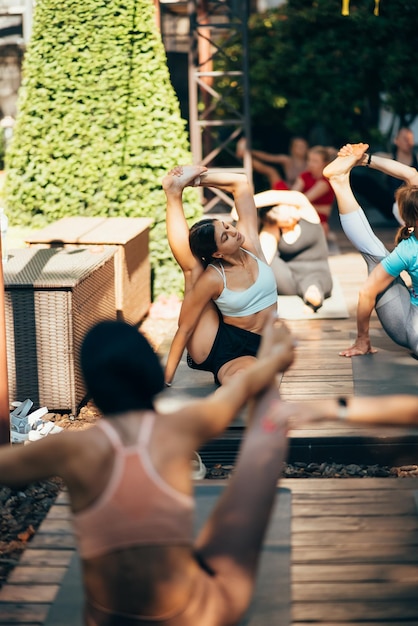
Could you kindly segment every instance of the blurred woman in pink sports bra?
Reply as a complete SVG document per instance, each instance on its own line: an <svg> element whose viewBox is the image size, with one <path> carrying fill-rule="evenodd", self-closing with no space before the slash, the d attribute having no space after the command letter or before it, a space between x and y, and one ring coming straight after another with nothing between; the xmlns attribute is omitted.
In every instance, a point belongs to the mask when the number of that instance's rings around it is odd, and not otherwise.
<svg viewBox="0 0 418 626"><path fill-rule="evenodd" d="M286 327L271 320L265 326L259 357L250 367L233 377L214 394L185 404L169 412L158 411L156 397L164 388L163 370L149 343L134 327L122 322L111 321L98 324L86 335L81 354L82 368L88 390L104 416L91 428L80 431L64 431L24 446L1 446L0 451L0 483L16 488L52 476L61 476L68 489L76 538L81 559L85 600L85 626L225 626L237 623L249 604L254 585L257 563L287 448L287 417L291 409L280 401L275 382L276 373L284 371L293 361L294 343ZM250 398L255 399L236 469L214 511L195 541L193 530L194 503L190 462L193 452L225 429Z"/></svg>

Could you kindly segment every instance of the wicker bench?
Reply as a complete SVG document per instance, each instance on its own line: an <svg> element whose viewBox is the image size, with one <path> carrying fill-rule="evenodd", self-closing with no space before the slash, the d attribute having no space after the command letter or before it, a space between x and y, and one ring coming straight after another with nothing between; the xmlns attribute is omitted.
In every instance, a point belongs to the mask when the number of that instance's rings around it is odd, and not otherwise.
<svg viewBox="0 0 418 626"><path fill-rule="evenodd" d="M100 217L68 217L59 220L43 229L31 234L26 240L30 247L47 247L58 246L69 248L76 246L116 245L116 253L114 257L115 271L115 293L117 317L133 324L140 322L147 313L151 302L151 271L149 257L149 230L152 222L150 218Z"/></svg>
<svg viewBox="0 0 418 626"><path fill-rule="evenodd" d="M107 247L100 252L81 247L76 250L27 248L9 251L9 261L4 265L5 303L9 396L11 400L31 399L35 406L47 406L49 410L75 412L86 394L78 361L81 343L86 332L93 324L103 319L116 319L114 288L114 263L115 247Z"/></svg>

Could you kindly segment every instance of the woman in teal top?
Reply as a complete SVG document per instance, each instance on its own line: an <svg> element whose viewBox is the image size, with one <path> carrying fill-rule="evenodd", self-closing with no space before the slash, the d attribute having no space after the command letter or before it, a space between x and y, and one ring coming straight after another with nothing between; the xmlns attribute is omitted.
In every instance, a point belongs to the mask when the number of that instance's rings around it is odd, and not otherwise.
<svg viewBox="0 0 418 626"><path fill-rule="evenodd" d="M357 337L353 346L341 352L341 356L353 356L376 352L371 345L369 333L370 316L374 308L385 331L394 342L411 350L414 355L418 355L418 173L416 169L394 160L365 153L369 145L361 144L348 144L339 151L339 156L324 169L324 174L330 181L336 194L343 230L352 243L362 254L368 266L369 276L360 292L357 313ZM405 184L398 189L396 196L400 215L404 223L397 233L395 249L390 253L373 232L364 213L353 194L350 185L350 171L356 165L363 165L383 172L403 180ZM404 270L409 274L411 285L407 286L400 275Z"/></svg>

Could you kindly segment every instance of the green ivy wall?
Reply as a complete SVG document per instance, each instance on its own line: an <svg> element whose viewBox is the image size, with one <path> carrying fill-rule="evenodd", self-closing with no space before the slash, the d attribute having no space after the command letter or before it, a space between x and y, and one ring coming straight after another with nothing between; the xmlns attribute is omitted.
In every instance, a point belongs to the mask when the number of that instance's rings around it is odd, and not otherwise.
<svg viewBox="0 0 418 626"><path fill-rule="evenodd" d="M6 180L4 193L11 224L38 228L66 216L108 216L153 217L150 246L154 281L154 293L181 293L182 278L168 245L165 230L165 197L161 187L161 178L174 164L191 162L187 133L176 95L170 81L165 52L155 20L153 0L36 0L32 38L24 59L22 86L19 95L19 111L12 140L6 155ZM197 190L188 189L185 195L186 216L192 220L202 215Z"/></svg>

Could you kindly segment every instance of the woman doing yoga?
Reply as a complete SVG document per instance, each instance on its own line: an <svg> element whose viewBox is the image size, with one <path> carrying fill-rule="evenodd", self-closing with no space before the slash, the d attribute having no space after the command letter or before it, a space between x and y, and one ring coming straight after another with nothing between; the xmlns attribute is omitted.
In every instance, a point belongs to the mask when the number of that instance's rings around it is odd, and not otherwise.
<svg viewBox="0 0 418 626"><path fill-rule="evenodd" d="M298 295L315 312L322 306L324 299L330 296L332 288L332 278L328 260L328 246L318 213L303 193L297 191L269 190L255 195L254 200L259 213L261 228L259 236L264 254L273 270L279 295Z"/></svg>
<svg viewBox="0 0 418 626"><path fill-rule="evenodd" d="M245 175L212 171L202 166L177 166L161 181L167 198L167 210L166 219L168 240L172 251L184 274L185 283L184 298L180 312L178 329L173 340L166 363L165 378L166 384L171 384L185 348L188 352L188 365L193 368L213 372L216 382L223 384L232 376L252 363L256 356L260 341L260 333L271 312L277 312L277 292L274 274L264 258L258 235L258 219L252 192ZM182 197L185 186L198 186L218 188L233 195L239 218L238 228L227 222L216 219L203 219L189 228L184 215Z"/></svg>
<svg viewBox="0 0 418 626"><path fill-rule="evenodd" d="M348 144L341 149L337 158L324 169L324 174L329 180L336 194L342 227L346 235L363 256L368 266L369 276L360 292L357 313L357 338L353 346L339 354L348 357L377 352L371 345L369 333L370 317L374 307L384 330L394 342L411 350L414 355L418 354L418 173L416 169L394 160L366 153L369 144ZM363 211L352 193L349 176L351 169L356 165L364 165L381 171L404 181L405 185L399 188L396 194L400 215L406 225L399 229L394 250L390 253L373 232ZM413 285L409 289L400 276L402 271L407 271Z"/></svg>
<svg viewBox="0 0 418 626"><path fill-rule="evenodd" d="M103 415L94 426L85 430L68 430L24 446L2 446L0 450L0 484L16 488L53 476L61 476L68 489L83 576L86 626L231 626L237 623L247 608L254 588L257 565L287 450L287 419L292 407L281 401L274 383L276 374L287 369L294 357L294 343L284 324L273 321L273 316L265 325L259 354L250 367L233 377L215 393L164 414L154 407L155 396L165 388L163 370L149 343L134 327L122 322L101 322L87 333L81 352L81 365L87 388ZM190 461L193 451L223 431L247 401L254 398L235 470L213 512L194 541L193 536L193 501Z"/></svg>

